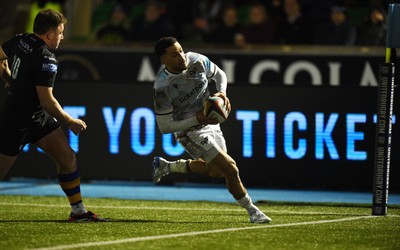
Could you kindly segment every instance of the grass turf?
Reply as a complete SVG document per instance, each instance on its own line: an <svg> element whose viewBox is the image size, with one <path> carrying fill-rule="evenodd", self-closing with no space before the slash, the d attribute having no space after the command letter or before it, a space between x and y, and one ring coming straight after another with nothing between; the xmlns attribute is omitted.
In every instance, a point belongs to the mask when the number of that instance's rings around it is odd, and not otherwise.
<svg viewBox="0 0 400 250"><path fill-rule="evenodd" d="M0 196L0 249L33 249L37 248L58 249L205 249L349 249L400 249L400 207L389 207L389 216L370 216L372 208L365 206L306 204L262 203L258 206L273 219L271 224L256 225L249 223L248 214L234 203L154 201L85 198L85 204L89 209L111 220L105 223L68 223L67 218L70 210L65 197Z"/></svg>

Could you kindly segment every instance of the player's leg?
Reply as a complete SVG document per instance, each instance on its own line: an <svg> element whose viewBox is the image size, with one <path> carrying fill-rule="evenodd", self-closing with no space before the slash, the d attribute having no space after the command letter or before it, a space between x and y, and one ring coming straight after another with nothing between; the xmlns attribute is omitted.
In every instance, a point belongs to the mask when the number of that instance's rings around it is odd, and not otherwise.
<svg viewBox="0 0 400 250"><path fill-rule="evenodd" d="M15 119L12 119L8 114L13 112L6 112L8 111L1 110L0 113L0 180L2 180L5 176L16 160L21 148L22 148L21 141L22 136L16 123L14 123Z"/></svg>
<svg viewBox="0 0 400 250"><path fill-rule="evenodd" d="M243 184L240 178L239 171L235 161L225 152L221 151L216 157L207 164L207 167L210 168L210 172L218 173L224 177L226 181L226 185L229 191L236 200L240 206L246 209L250 217L250 221L253 223L268 223L272 220L262 212L258 207L254 205L251 198Z"/></svg>
<svg viewBox="0 0 400 250"><path fill-rule="evenodd" d="M213 158L217 155L219 151L226 151L225 141L222 135L219 125L210 125L199 129L182 132L177 134L177 139L180 144L193 159L181 159L174 161L169 161L160 157L155 157L153 161L153 182L158 183L162 177L171 173L192 173L206 175L217 178L224 177L221 173L212 168L207 167L205 159ZM214 136L218 136L218 143L215 139Z"/></svg>
<svg viewBox="0 0 400 250"><path fill-rule="evenodd" d="M76 221L80 222L85 221L106 221L90 211L87 211L83 203L80 188L80 175L77 166L76 157L75 153L70 146L62 129L59 127L39 140L35 144L50 156L53 158L57 166L58 177L60 186L68 198L72 211L70 217L70 221Z"/></svg>
<svg viewBox="0 0 400 250"><path fill-rule="evenodd" d="M2 180L6 175L16 160L20 151L23 146L21 144L21 140L22 136L19 132L19 130L15 124L8 121L13 120L6 116L0 116L0 180Z"/></svg>
<svg viewBox="0 0 400 250"><path fill-rule="evenodd" d="M213 169L209 168L206 163L203 159L200 158L196 160L190 160L189 165L189 169L187 170L191 173L195 173L198 174L207 175L211 177L218 178L220 178L224 176L219 172L213 171Z"/></svg>
<svg viewBox="0 0 400 250"><path fill-rule="evenodd" d="M227 187L229 191L232 195L237 201L239 205L246 209L250 216L250 221L254 223L267 223L272 220L267 216L252 203L252 200L242 182L239 173L239 168L234 160L227 152L226 142L222 132L219 126L213 126L213 141L214 145L209 151L206 155L207 167L210 169L210 173L217 173L225 178Z"/></svg>
<svg viewBox="0 0 400 250"><path fill-rule="evenodd" d="M160 157L155 157L153 163L154 170L153 173L153 181L157 183L161 178L163 176L173 172L186 173L191 172L195 173L206 174L212 177L224 177L226 181L226 185L229 191L237 201L239 205L246 209L250 216L250 221L254 223L267 223L272 220L267 216L253 204L251 198L247 192L241 181L236 163L228 154L221 150L218 145L214 145L208 152L206 152L205 161L201 159L195 160L188 160L168 161Z"/></svg>
<svg viewBox="0 0 400 250"><path fill-rule="evenodd" d="M174 161L169 161L161 157L155 157L153 161L153 174L152 178L154 183L158 183L162 177L167 175L170 173L192 173L209 175L209 170L206 166L205 161L199 158L208 150L203 148L201 141L205 138L201 138L201 134L207 133L201 130L192 130L194 131L178 133L177 139L180 144L191 156L195 160L189 159L181 159Z"/></svg>
<svg viewBox="0 0 400 250"><path fill-rule="evenodd" d="M239 169L237 168L236 163L229 155L222 151L217 155L216 155L214 159L207 164L207 166L211 172L215 173L219 173L220 176L224 177L226 181L226 185L229 191L236 200L242 198L247 192L240 179L239 173Z"/></svg>
<svg viewBox="0 0 400 250"><path fill-rule="evenodd" d="M77 167L75 152L71 149L65 137L63 130L59 127L53 131L37 141L35 144L45 152L53 159L56 164L59 182L60 186L67 196L70 203L72 207L73 211L82 213L86 212L85 208L81 204L80 182L79 173ZM81 207L77 207L73 204L80 204Z"/></svg>
<svg viewBox="0 0 400 250"><path fill-rule="evenodd" d="M55 162L57 166L57 173L62 175L63 174L69 174L76 171L77 169L76 157L75 153L71 148L69 144L61 127L59 127L53 131L37 141L35 144L48 154L48 155L52 157Z"/></svg>
<svg viewBox="0 0 400 250"><path fill-rule="evenodd" d="M153 181L158 182L162 176L166 175L171 172L177 172L184 173L191 172L195 173L206 174L212 177L224 177L229 191L239 204L247 210L250 216L250 220L255 223L262 223L269 222L272 220L264 214L252 203L251 199L241 181L236 163L226 152L226 147L225 140L219 126L207 126L202 129L196 130L189 133L184 133L177 137L178 141L193 158L199 160L180 160L171 162L159 157L155 157L153 164L154 169L153 174Z"/></svg>
<svg viewBox="0 0 400 250"><path fill-rule="evenodd" d="M169 161L161 157L154 157L153 164L153 182L158 183L162 177L167 175L171 173L193 173L197 174L206 175L217 178L224 177L219 173L214 171L206 166L206 162L202 159L198 159L194 160L190 159L181 159L174 161Z"/></svg>

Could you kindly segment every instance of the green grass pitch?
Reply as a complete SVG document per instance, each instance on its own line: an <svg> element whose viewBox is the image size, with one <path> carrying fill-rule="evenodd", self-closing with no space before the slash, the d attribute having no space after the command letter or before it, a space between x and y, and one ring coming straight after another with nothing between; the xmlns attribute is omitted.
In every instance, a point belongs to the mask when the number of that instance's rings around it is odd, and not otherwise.
<svg viewBox="0 0 400 250"><path fill-rule="evenodd" d="M151 201L85 198L86 207L111 221L104 223L71 223L67 221L70 210L66 198L61 197L0 196L0 249L151 249L208 249L321 249L400 249L400 207L389 207L388 216L371 216L371 208L367 206L357 206L330 204L307 204L263 203L257 205L273 219L272 223L256 225L250 223L247 212L234 203L230 203L179 201Z"/></svg>

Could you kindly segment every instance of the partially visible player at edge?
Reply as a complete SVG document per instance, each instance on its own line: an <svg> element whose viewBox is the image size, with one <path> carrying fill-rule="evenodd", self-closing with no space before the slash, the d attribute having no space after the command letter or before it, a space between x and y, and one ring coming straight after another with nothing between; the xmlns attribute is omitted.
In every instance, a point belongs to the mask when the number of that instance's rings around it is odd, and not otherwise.
<svg viewBox="0 0 400 250"><path fill-rule="evenodd" d="M213 95L223 98L229 112L231 108L229 100L226 95L227 78L225 73L205 56L197 53L191 52L184 53L181 44L173 37L164 37L157 42L154 49L156 55L165 67L157 74L154 86L154 106L157 123L161 133L173 133L177 140L190 155L194 159L180 159L176 161L168 161L161 157L155 157L153 163L153 182L158 183L162 177L172 172L181 173L191 173L205 174L212 177L225 178L228 190L237 201L239 205L246 209L249 214L251 223L267 223L272 220L255 206L241 181L236 163L227 152L226 144L219 124L215 119L204 116L202 112L204 100L209 96L208 83L211 79L215 81L218 92Z"/></svg>
<svg viewBox="0 0 400 250"><path fill-rule="evenodd" d="M77 135L88 127L83 120L73 118L64 111L52 93L58 65L55 55L49 50L57 49L63 37L64 26L67 22L63 14L52 10L44 10L38 13L34 21L33 34L19 34L2 44L0 49L1 77L8 88L8 94L4 105L0 111L0 180L4 177L25 145L29 143L35 144L54 159L57 167L59 183L68 198L72 209L69 220L77 222L92 221L107 221L86 209L82 201L80 186L80 177L77 166L75 153L70 146L59 123L64 124Z"/></svg>

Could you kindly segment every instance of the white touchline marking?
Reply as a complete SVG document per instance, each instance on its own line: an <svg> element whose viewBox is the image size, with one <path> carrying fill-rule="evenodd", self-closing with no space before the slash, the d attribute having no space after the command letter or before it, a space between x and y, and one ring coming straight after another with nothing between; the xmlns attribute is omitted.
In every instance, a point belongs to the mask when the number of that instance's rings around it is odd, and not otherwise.
<svg viewBox="0 0 400 250"><path fill-rule="evenodd" d="M301 222L282 224L271 224L265 225L244 227L219 229L211 230L180 233L163 235L149 236L129 238L117 240L113 240L100 242L95 242L81 243L69 245L62 245L50 247L38 248L32 250L59 250L63 249L84 248L86 247L112 245L143 241L144 241L173 238L200 235L216 233L220 233L236 231L240 231L258 229L274 228L283 227L299 226L306 225L311 225L340 222L357 220L364 219L377 218L377 216L368 215L370 216L362 216L342 218L338 219L326 220L315 221Z"/></svg>
<svg viewBox="0 0 400 250"><path fill-rule="evenodd" d="M190 211L219 211L224 212L228 211L235 212L241 212L244 210L241 208L192 208L188 207L184 208L180 207L169 207L147 206L120 206L98 205L90 205L86 207L94 208L98 208L121 209L128 209L139 210L143 209L162 210L168 210L175 211L173 210L183 211L181 210ZM267 209L265 213L283 213L303 215L330 215L353 216L366 216L366 214L356 213L346 213L324 212L301 211L283 210L275 210ZM0 206L31 206L52 208L64 208L68 209L69 207L68 205L46 204L38 204L22 203L4 202L0 202ZM400 217L400 215L394 214L389 214L385 217Z"/></svg>
<svg viewBox="0 0 400 250"><path fill-rule="evenodd" d="M186 207L188 208L176 207L168 207L146 206L120 206L98 205L90 205L86 207L94 208L98 208L121 209L128 209L139 210L143 209L164 210L170 210L175 211L173 210L183 211L181 210L190 211L221 211L225 212L228 211L237 212L241 212L244 210L241 208L194 208ZM286 210L273 210L267 209L266 212L269 213L284 213L304 215L306 214L313 215L331 215L354 216L364 216L367 214L347 213L321 212L314 212L310 211L306 212ZM48 204L38 204L20 203L16 203L0 202L0 207L1 205L8 206L34 206L39 207L68 208L70 207L66 205ZM397 216L395 215L386 215L389 216Z"/></svg>

